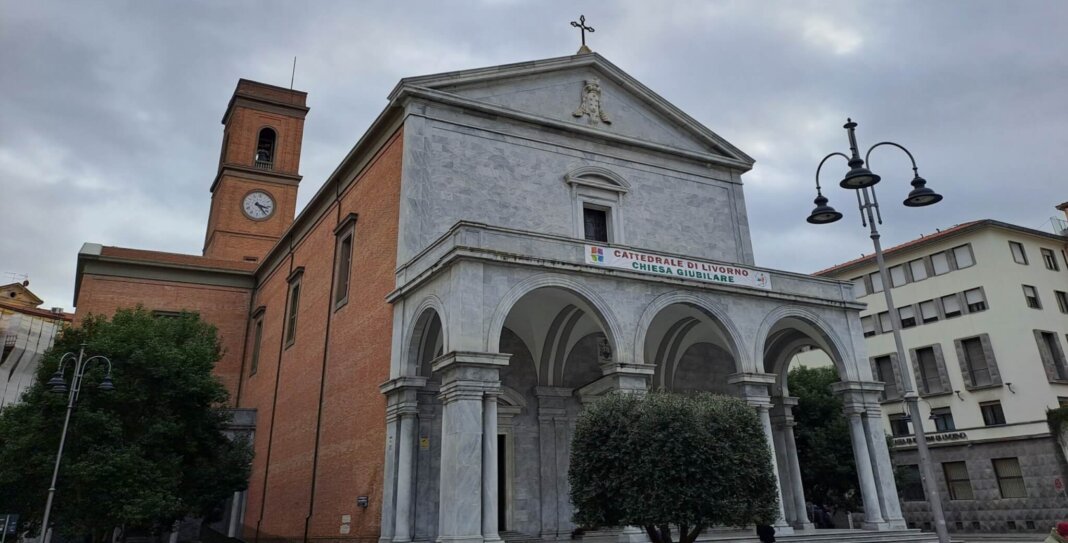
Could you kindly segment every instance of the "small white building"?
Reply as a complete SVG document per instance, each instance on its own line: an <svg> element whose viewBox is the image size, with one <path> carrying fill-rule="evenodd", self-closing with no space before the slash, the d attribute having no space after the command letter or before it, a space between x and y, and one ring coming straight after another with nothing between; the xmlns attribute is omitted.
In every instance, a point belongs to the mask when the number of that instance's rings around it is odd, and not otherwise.
<svg viewBox="0 0 1068 543"><path fill-rule="evenodd" d="M1045 531L1055 521L1064 519L1068 501L1054 486L1065 477L1059 453L1046 422L1046 410L1068 403L1068 293L1068 256L1065 252L1067 237L990 220L979 220L916 239L885 251L894 301L900 313L903 337L935 467L934 471L950 531ZM817 273L821 276L853 281L857 300L868 305L860 315L873 375L885 385L882 411L892 449L902 507L910 527L928 528L932 521L920 482L913 426L901 397L901 381L891 323L873 254ZM802 364L819 365L820 350L799 354Z"/></svg>

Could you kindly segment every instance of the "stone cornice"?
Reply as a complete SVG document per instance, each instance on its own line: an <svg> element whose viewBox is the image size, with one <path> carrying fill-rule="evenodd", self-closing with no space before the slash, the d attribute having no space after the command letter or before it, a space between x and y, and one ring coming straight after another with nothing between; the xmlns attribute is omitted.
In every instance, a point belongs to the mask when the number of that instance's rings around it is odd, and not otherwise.
<svg viewBox="0 0 1068 543"><path fill-rule="evenodd" d="M302 179L301 175L278 172L270 170L265 170L234 163L225 163L220 166L219 170L210 187L209 192L214 193L223 176L231 176L252 181L270 183L287 186L297 186Z"/></svg>

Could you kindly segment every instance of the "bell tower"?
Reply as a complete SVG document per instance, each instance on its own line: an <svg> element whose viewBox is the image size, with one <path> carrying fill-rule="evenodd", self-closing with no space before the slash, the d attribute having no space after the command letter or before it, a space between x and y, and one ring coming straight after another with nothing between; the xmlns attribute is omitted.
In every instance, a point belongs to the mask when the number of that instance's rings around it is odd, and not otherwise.
<svg viewBox="0 0 1068 543"><path fill-rule="evenodd" d="M298 173L305 117L309 109L306 105L306 93L244 79L240 79L222 120L224 127L222 148L217 174L211 186L212 198L203 254L208 257L230 260L259 261L277 241L294 218L298 185L302 177Z"/></svg>

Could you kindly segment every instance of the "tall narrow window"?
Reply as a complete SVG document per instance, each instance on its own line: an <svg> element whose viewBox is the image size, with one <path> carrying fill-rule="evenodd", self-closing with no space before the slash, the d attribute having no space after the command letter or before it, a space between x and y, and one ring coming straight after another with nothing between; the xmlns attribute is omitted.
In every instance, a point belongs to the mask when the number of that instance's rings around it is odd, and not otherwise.
<svg viewBox="0 0 1068 543"><path fill-rule="evenodd" d="M898 475L896 479L902 501L925 501L926 499L923 488L920 473L919 465L903 465L898 467Z"/></svg>
<svg viewBox="0 0 1068 543"><path fill-rule="evenodd" d="M892 434L895 437L902 437L911 435L911 430L909 426L909 417L904 414L892 414L888 416Z"/></svg>
<svg viewBox="0 0 1068 543"><path fill-rule="evenodd" d="M1041 309L1041 303L1037 291L1034 286L1026 285L1022 285L1026 303L1029 308L1037 309Z"/></svg>
<svg viewBox="0 0 1068 543"><path fill-rule="evenodd" d="M1009 241L1010 249L1014 262L1020 264L1027 265L1028 263L1025 251L1023 246L1021 243L1013 241Z"/></svg>
<svg viewBox="0 0 1068 543"><path fill-rule="evenodd" d="M937 308L933 300L928 300L920 303L920 307L921 319L924 324L938 321L938 315Z"/></svg>
<svg viewBox="0 0 1068 543"><path fill-rule="evenodd" d="M989 367L989 363L979 337L965 339L960 341L965 357L965 364L973 387L979 387L993 384Z"/></svg>
<svg viewBox="0 0 1068 543"><path fill-rule="evenodd" d="M927 278L927 270L923 258L909 261L908 265L914 281L919 281Z"/></svg>
<svg viewBox="0 0 1068 543"><path fill-rule="evenodd" d="M286 322L286 347L290 346L295 342L301 285L299 276L296 280L291 283L290 290L289 304Z"/></svg>
<svg viewBox="0 0 1068 543"><path fill-rule="evenodd" d="M1001 496L1001 498L1026 498L1027 494L1023 476L1019 463L1018 458L1006 458L992 459L994 470L996 475Z"/></svg>
<svg viewBox="0 0 1068 543"><path fill-rule="evenodd" d="M930 255L934 275L941 275L949 272L950 270L948 258L945 252L941 252Z"/></svg>
<svg viewBox="0 0 1068 543"><path fill-rule="evenodd" d="M273 169L275 154L276 134L274 130L270 128L264 128L260 130L257 141L257 145L254 158L254 163L257 168L266 169Z"/></svg>
<svg viewBox="0 0 1068 543"><path fill-rule="evenodd" d="M888 333L892 331L892 321L890 317L889 312L880 312L878 316L880 327L883 333Z"/></svg>
<svg viewBox="0 0 1068 543"><path fill-rule="evenodd" d="M946 432L955 430L955 425L950 407L932 408L930 417L935 424L936 432Z"/></svg>
<svg viewBox="0 0 1068 543"><path fill-rule="evenodd" d="M876 379L884 383L884 389L882 395L884 400L893 400L898 399L899 395L896 379L893 370L893 362L891 356L882 356L875 358Z"/></svg>
<svg viewBox="0 0 1068 543"><path fill-rule="evenodd" d="M334 299L335 307L342 305L348 301L351 270L351 262L353 239L353 232L351 231L341 239L338 246L337 267L335 275L335 294Z"/></svg>
<svg viewBox="0 0 1068 543"><path fill-rule="evenodd" d="M938 362L933 347L923 347L915 350L916 361L920 376L920 381L919 385L924 394L935 394L943 392Z"/></svg>
<svg viewBox="0 0 1068 543"><path fill-rule="evenodd" d="M891 279L892 287L899 287L907 283L907 279L904 267L903 265L899 265L888 268Z"/></svg>
<svg viewBox="0 0 1068 543"><path fill-rule="evenodd" d="M981 414L985 425L990 426L1002 425L1006 424L1006 420L1000 401L990 401L986 402L980 403Z"/></svg>
<svg viewBox="0 0 1068 543"><path fill-rule="evenodd" d="M956 317L961 315L961 307L959 299L957 295L953 294L941 298L943 308L943 312L946 318Z"/></svg>
<svg viewBox="0 0 1068 543"><path fill-rule="evenodd" d="M259 363L261 347L263 326L263 318L260 317L255 324L253 339L252 352L249 375L253 375L257 372Z"/></svg>
<svg viewBox="0 0 1068 543"><path fill-rule="evenodd" d="M1063 350L1061 348L1057 334L1046 331L1036 330L1034 331L1038 345L1038 349L1047 373L1048 380L1068 380L1068 367Z"/></svg>
<svg viewBox="0 0 1068 543"><path fill-rule="evenodd" d="M944 473L951 500L970 500L975 499L966 464L962 461L957 462L947 462L943 463Z"/></svg>
<svg viewBox="0 0 1068 543"><path fill-rule="evenodd" d="M1058 305L1060 312L1068 314L1068 293L1061 291L1055 291L1055 295Z"/></svg>
<svg viewBox="0 0 1068 543"><path fill-rule="evenodd" d="M958 269L966 268L972 266L974 263L974 259L969 245L963 245L952 248L952 250Z"/></svg>
<svg viewBox="0 0 1068 543"><path fill-rule="evenodd" d="M979 312L987 309L986 301L982 289L978 288L965 291L964 294L969 313Z"/></svg>
<svg viewBox="0 0 1068 543"><path fill-rule="evenodd" d="M1040 250L1046 269L1055 271L1059 271L1059 267L1057 261L1055 257L1055 253L1051 249L1042 248Z"/></svg>
<svg viewBox="0 0 1068 543"><path fill-rule="evenodd" d="M609 242L608 219L608 211L601 208L587 206L583 208L584 230L585 239L590 241Z"/></svg>

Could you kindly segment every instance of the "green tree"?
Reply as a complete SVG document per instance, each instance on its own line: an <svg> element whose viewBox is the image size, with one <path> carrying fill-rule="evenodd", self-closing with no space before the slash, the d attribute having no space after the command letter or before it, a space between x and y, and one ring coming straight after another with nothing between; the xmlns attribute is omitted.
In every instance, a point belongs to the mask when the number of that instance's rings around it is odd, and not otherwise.
<svg viewBox="0 0 1068 543"><path fill-rule="evenodd" d="M854 511L860 508L860 492L848 423L843 413L843 404L840 398L832 393L831 385L840 380L834 367L807 368L801 365L789 370L788 383L790 394L798 398L798 404L794 411L796 445L806 497L814 503Z"/></svg>
<svg viewBox="0 0 1068 543"><path fill-rule="evenodd" d="M221 352L215 328L189 313L175 318L157 318L142 308L118 311L110 321L102 317L88 317L80 327L66 329L44 357L34 385L19 404L0 410L0 510L22 513L23 519L41 523L68 397L50 392L45 386L64 352L76 352L84 341L87 355L106 355L113 363L114 392L97 391L96 387L105 374L105 365L90 366L72 415L52 515L57 532L71 536L92 534L94 541L106 541L114 526L139 527L166 526L185 515L205 516L232 492L245 488L252 452L246 440L231 441L222 432L228 416L219 408L228 400L227 392L211 371Z"/></svg>
<svg viewBox="0 0 1068 543"><path fill-rule="evenodd" d="M680 543L692 543L703 529L716 525L771 524L777 513L777 497L769 447L756 412L742 400L723 396L655 393L644 396L616 394L600 399L579 417L573 439L569 475L575 522L586 527L635 525L644 527L654 543L671 543L671 525L678 527Z"/></svg>

